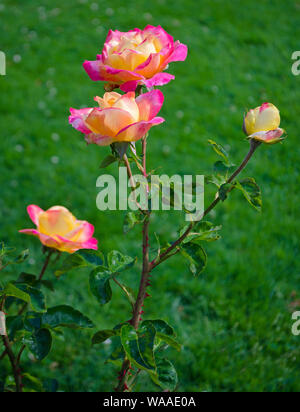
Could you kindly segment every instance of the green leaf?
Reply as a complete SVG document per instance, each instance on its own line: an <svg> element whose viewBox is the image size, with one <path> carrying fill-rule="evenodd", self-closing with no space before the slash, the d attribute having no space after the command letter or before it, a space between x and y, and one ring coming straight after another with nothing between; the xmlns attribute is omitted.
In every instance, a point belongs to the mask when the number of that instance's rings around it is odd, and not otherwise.
<svg viewBox="0 0 300 412"><path fill-rule="evenodd" d="M73 254L69 254L67 258L64 261L61 267L54 273L58 277L63 274L75 269L86 267L95 267L104 264L104 258L102 253L98 251L92 250L81 250Z"/></svg>
<svg viewBox="0 0 300 412"><path fill-rule="evenodd" d="M92 338L92 344L99 344L105 341L111 337L116 335L117 332L113 330L104 330L96 332Z"/></svg>
<svg viewBox="0 0 300 412"><path fill-rule="evenodd" d="M159 319L155 320L146 320L142 322L142 327L151 323L154 327L156 330L156 338L166 343L170 346L174 347L175 349L179 351L181 350L181 346L175 339L176 335L173 328L166 322L162 320Z"/></svg>
<svg viewBox="0 0 300 412"><path fill-rule="evenodd" d="M193 229L185 239L184 238L183 244L191 242L207 241L207 242L219 240L221 236L217 233L222 229L222 226L214 226L213 223L206 221L202 221L195 225ZM180 237L187 230L188 226L187 224L180 232Z"/></svg>
<svg viewBox="0 0 300 412"><path fill-rule="evenodd" d="M42 324L47 325L52 328L55 328L59 326L67 327L72 328L93 328L94 326L90 319L77 310L76 310L70 306L65 305L62 305L50 308L46 312L42 317Z"/></svg>
<svg viewBox="0 0 300 412"><path fill-rule="evenodd" d="M233 187L234 189L234 185L230 183L225 183L224 185L223 183L219 189L218 194L221 200L223 201L227 199L227 196L230 191L231 191Z"/></svg>
<svg viewBox="0 0 300 412"><path fill-rule="evenodd" d="M33 286L35 285L36 281L37 280L35 275L22 272L19 276L16 282L14 283L23 283L28 285Z"/></svg>
<svg viewBox="0 0 300 412"><path fill-rule="evenodd" d="M7 316L6 319L6 323L7 333L10 341L13 341L17 332L18 332L23 329L24 325L24 320L22 316Z"/></svg>
<svg viewBox="0 0 300 412"><path fill-rule="evenodd" d="M170 391L174 391L178 383L178 378L177 373L173 365L169 360L162 358L156 358L157 371L156 374L151 373L150 376L154 383L159 386L164 390Z"/></svg>
<svg viewBox="0 0 300 412"><path fill-rule="evenodd" d="M212 147L215 152L224 159L227 164L229 161L229 156L227 152L222 145L219 144L212 140L208 140L209 143Z"/></svg>
<svg viewBox="0 0 300 412"><path fill-rule="evenodd" d="M26 293L15 286L11 283L8 283L4 289L1 293L2 295L11 296L19 299L27 303L31 303L31 299L28 293Z"/></svg>
<svg viewBox="0 0 300 412"><path fill-rule="evenodd" d="M24 320L24 327L26 331L30 331L31 332L36 331L42 328L42 318L43 314L41 313L33 312L29 311L27 312L26 312Z"/></svg>
<svg viewBox="0 0 300 412"><path fill-rule="evenodd" d="M122 345L121 340L119 336L115 336L113 339L113 344L114 342L115 347L113 351L109 357L107 358L106 363L109 362L118 365L124 360L125 356L125 352Z"/></svg>
<svg viewBox="0 0 300 412"><path fill-rule="evenodd" d="M181 251L184 257L186 257L190 263L190 269L194 276L197 276L203 272L206 266L207 262L207 256L204 250L201 245L194 243L188 243L183 245Z"/></svg>
<svg viewBox="0 0 300 412"><path fill-rule="evenodd" d="M156 319L154 320L144 320L142 323L142 325L147 325L152 324L155 328L157 332L170 336L176 336L174 329L165 321L160 319Z"/></svg>
<svg viewBox="0 0 300 412"><path fill-rule="evenodd" d="M140 369L146 370L148 371L155 370L155 367L153 363L153 350L155 334L155 329L150 324L148 328L144 328L140 337L137 331L129 324L122 326L121 333L121 339L122 345L129 359L133 364Z"/></svg>
<svg viewBox="0 0 300 412"><path fill-rule="evenodd" d="M214 169L213 167L214 172L222 176L227 176L230 171L232 170L233 166L229 164L229 165L227 164L223 161L217 161L214 165Z"/></svg>
<svg viewBox="0 0 300 412"><path fill-rule="evenodd" d="M18 287L29 295L31 300L30 301L31 307L33 311L40 312L46 312L45 297L41 291L26 284L19 284Z"/></svg>
<svg viewBox="0 0 300 412"><path fill-rule="evenodd" d="M28 373L23 373L22 376L22 382L24 385L26 389L31 389L36 392L43 392L44 390L43 386L41 382L38 378L34 377Z"/></svg>
<svg viewBox="0 0 300 412"><path fill-rule="evenodd" d="M93 266L101 266L105 263L105 259L103 254L101 251L97 250L84 249L79 251L75 253L80 256L90 265Z"/></svg>
<svg viewBox="0 0 300 412"><path fill-rule="evenodd" d="M262 200L261 191L259 187L253 178L247 178L239 182L237 180L236 185L236 186L243 194L246 199L253 207L259 211L261 211L262 205Z"/></svg>
<svg viewBox="0 0 300 412"><path fill-rule="evenodd" d="M156 330L153 324L148 324L146 325L141 325L138 331L138 342L139 350L145 362L149 365L155 370L156 366L154 355L154 345L156 333Z"/></svg>
<svg viewBox="0 0 300 412"><path fill-rule="evenodd" d="M112 274L107 268L99 266L90 273L89 280L90 289L92 293L97 299L99 303L103 305L107 303L111 300L112 296L112 292L110 284L110 279Z"/></svg>
<svg viewBox="0 0 300 412"><path fill-rule="evenodd" d="M136 224L140 223L140 221L138 213L134 212L130 211L132 212L128 212L125 216L123 226L123 230L124 234L127 234Z"/></svg>
<svg viewBox="0 0 300 412"><path fill-rule="evenodd" d="M51 334L49 330L45 328L43 328L32 334L31 336L23 338L23 343L26 345L36 358L36 359L40 361L44 359L49 353L51 349L52 342L52 338Z"/></svg>
<svg viewBox="0 0 300 412"><path fill-rule="evenodd" d="M37 281L46 288L52 291L54 291L54 287L52 282L49 280L40 280L42 281Z"/></svg>
<svg viewBox="0 0 300 412"><path fill-rule="evenodd" d="M126 256L119 252L114 250L115 251L112 251L108 254L107 259L109 270L113 273L118 273L126 270L130 268L135 264L136 261L137 260L129 256Z"/></svg>
<svg viewBox="0 0 300 412"><path fill-rule="evenodd" d="M115 156L111 155L107 155L109 156L105 157L100 166L100 168L105 168L107 167L118 160Z"/></svg>
<svg viewBox="0 0 300 412"><path fill-rule="evenodd" d="M210 176L205 176L205 183L209 184L213 184L219 188L225 183L226 183L226 179L227 180L225 176L217 175L208 175Z"/></svg>

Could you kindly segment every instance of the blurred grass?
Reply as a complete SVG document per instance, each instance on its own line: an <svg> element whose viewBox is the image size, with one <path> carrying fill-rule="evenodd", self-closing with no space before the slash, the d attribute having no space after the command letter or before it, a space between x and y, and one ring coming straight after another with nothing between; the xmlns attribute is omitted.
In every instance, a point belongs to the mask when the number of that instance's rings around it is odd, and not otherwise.
<svg viewBox="0 0 300 412"><path fill-rule="evenodd" d="M99 212L96 208L96 179L100 173L98 166L110 149L85 145L82 136L68 125L68 108L92 105L93 96L103 94L102 84L91 82L80 64L86 59L92 60L102 47L107 31L111 28L123 31L148 24L161 25L176 38L190 47L187 62L171 64L169 70L177 79L163 88L166 99L161 114L167 120L162 126L152 129L149 147L149 167L171 175L176 173L199 174L210 172L215 156L207 144L209 137L227 146L235 163L240 161L248 148L240 128L244 110L270 100L281 109L282 127L288 131L288 140L282 145L260 148L244 176L254 176L262 188L264 204L261 216L250 208L238 193L233 193L230 200L221 205L210 218L223 225L222 240L206 247L209 257L208 268L199 279L193 279L181 258L176 258L158 269L153 278L153 298L146 303L147 318L163 317L174 326L185 347L180 355L170 350L169 356L179 372L179 391L299 391L299 338L292 336L289 303L299 297L299 172L299 78L291 74L291 53L299 48L299 1L264 0L260 2L231 0L173 1L171 5L166 0L130 2L116 0L111 3L99 0L25 1L0 0L1 50L7 54L7 76L0 78L1 101L0 200L0 236L7 244L22 248L29 246L32 254L29 271L37 271L42 262L38 241L18 234L16 230L32 226L25 209L31 202L45 208L59 203L71 209L76 216L94 223L101 249L106 252L113 249L140 256L139 229L126 236L120 234L123 212ZM65 339L57 338L49 358L41 364L33 364L24 355L24 368L38 376L59 379L60 390L83 391L112 390L116 375L114 368L103 363L110 350L109 344L90 349L90 332L68 331ZM101 328L109 328L130 317L126 303L117 289L111 303L101 309L87 290L87 274L77 272L56 282L56 293L48 298L51 304L70 304L86 313ZM158 214L153 221L153 229L169 242L185 219L179 214ZM137 284L139 265L125 280L132 285ZM143 376L137 390L154 390ZM208 189L205 202L211 201Z"/></svg>

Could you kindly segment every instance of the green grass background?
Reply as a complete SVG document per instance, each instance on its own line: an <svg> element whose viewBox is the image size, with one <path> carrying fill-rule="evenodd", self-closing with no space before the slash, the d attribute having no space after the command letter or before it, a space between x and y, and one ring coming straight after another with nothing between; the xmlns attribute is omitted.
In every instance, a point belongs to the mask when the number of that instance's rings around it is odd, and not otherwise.
<svg viewBox="0 0 300 412"><path fill-rule="evenodd" d="M222 240L205 246L210 259L206 272L194 279L182 259L177 257L157 269L153 277L152 298L147 301L145 318L164 318L174 326L184 347L180 354L170 349L168 356L177 367L179 378L178 391L296 391L300 390L299 371L299 338L292 335L290 303L300 298L299 227L299 79L291 74L292 52L299 49L299 22L300 2L296 0L263 0L259 2L231 0L181 0L126 1L78 0L26 1L0 0L0 49L7 54L7 75L0 78L0 114L1 120L0 161L0 237L9 245L32 250L28 272L38 271L42 263L39 242L35 239L19 234L17 230L33 226L26 213L26 205L34 203L45 209L58 203L70 208L77 217L92 222L102 251L119 250L139 257L138 265L132 272L124 275L124 281L132 286L137 285L140 267L140 227L125 237L121 232L123 212L99 212L96 207L96 179L101 172L98 166L110 149L85 145L82 136L68 125L68 108L92 105L94 96L103 94L103 84L90 81L82 67L84 59L92 60L101 49L109 28L123 31L148 24L161 25L177 39L189 46L187 62L171 64L169 70L177 79L162 88L166 101L160 114L167 120L164 124L152 129L149 141L149 169L160 167L159 171L172 175L176 173L195 174L210 173L216 157L206 141L213 139L226 146L234 162L238 163L249 148L241 130L243 112L268 100L280 108L283 128L287 129L288 139L284 144L259 149L244 175L255 177L263 191L263 213L259 214L249 206L239 193L235 193L210 216L210 220L223 225ZM63 391L109 391L115 384L117 369L103 363L111 349L109 344L91 348L90 337L93 331L67 331L64 338L55 339L51 355L41 363L32 362L25 351L23 366L29 373L42 378L57 378ZM48 297L49 304L70 304L87 314L96 324L98 329L110 328L130 317L127 303L116 288L112 302L101 308L88 290L88 276L84 271L72 273L56 282L56 292ZM170 242L184 223L184 215L164 213L153 219L152 229ZM155 390L143 375L136 390ZM15 272L0 273L3 280L14 278ZM213 195L207 188L206 205ZM46 275L53 280L54 267Z"/></svg>

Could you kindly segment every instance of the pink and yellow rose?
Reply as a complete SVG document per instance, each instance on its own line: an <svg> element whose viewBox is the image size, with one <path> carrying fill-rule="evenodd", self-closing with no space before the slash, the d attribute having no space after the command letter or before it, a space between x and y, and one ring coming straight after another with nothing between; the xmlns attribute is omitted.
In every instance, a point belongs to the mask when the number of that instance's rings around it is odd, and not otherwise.
<svg viewBox="0 0 300 412"><path fill-rule="evenodd" d="M283 129L279 128L280 122L280 115L279 111L273 104L269 103L263 103L262 105L254 109L251 109L247 114L244 119L244 123L243 127L244 131L249 138L268 144L273 144L283 140L281 136L283 135L284 131Z"/></svg>
<svg viewBox="0 0 300 412"><path fill-rule="evenodd" d="M85 138L88 143L93 143L102 146L106 146L118 142L134 142L144 137L151 127L164 122L164 118L156 117L162 106L164 99L162 92L158 90L153 91L143 94L135 98L135 92L129 92L123 95L114 92L105 93L103 98L97 97L95 99L100 106L95 108L74 109L70 109L71 115L69 119L70 124L76 129L85 134Z"/></svg>
<svg viewBox="0 0 300 412"><path fill-rule="evenodd" d="M93 61L85 61L83 66L90 78L94 81L105 81L116 87L120 86L123 91L134 91L138 85L144 85L148 88L164 85L175 78L173 75L163 72L167 67L169 63L176 61L184 61L187 56L187 46L175 40L160 26L156 27L149 25L143 30L137 29L126 32L114 31L110 30L106 39L103 50L101 55L97 55L97 60Z"/></svg>
<svg viewBox="0 0 300 412"><path fill-rule="evenodd" d="M36 229L26 229L20 230L20 232L38 237L42 244L50 248L53 248L63 252L73 253L80 249L98 249L97 243L97 239L93 238L94 226L86 221L82 221L78 220L71 214L69 210L61 206L56 206L52 207L46 211L35 205L29 205L27 209L30 218L37 227Z"/></svg>

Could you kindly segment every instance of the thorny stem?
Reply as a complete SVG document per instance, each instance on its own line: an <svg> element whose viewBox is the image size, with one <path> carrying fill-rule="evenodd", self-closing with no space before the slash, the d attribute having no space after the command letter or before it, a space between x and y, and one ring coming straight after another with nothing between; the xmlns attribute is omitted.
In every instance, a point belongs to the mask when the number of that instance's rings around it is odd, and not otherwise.
<svg viewBox="0 0 300 412"><path fill-rule="evenodd" d="M21 372L19 366L19 360L20 362L19 355L17 359L16 358L11 348L11 344L7 336L2 336L2 339L11 364L12 369L16 386L16 392L22 392L22 383Z"/></svg>
<svg viewBox="0 0 300 412"><path fill-rule="evenodd" d="M23 350L23 346L16 358L12 350L11 345L11 344L7 335L2 335L2 339L5 349L1 357L1 359L3 359L6 353L8 355L11 365L14 378L16 386L16 392L22 392L22 380L21 373L19 365L20 364L20 360ZM1 301L0 308L2 312L4 309L5 304L6 296L4 295ZM23 344L24 348L26 347Z"/></svg>
<svg viewBox="0 0 300 412"><path fill-rule="evenodd" d="M143 264L141 278L140 282L139 289L136 301L134 305L132 318L130 322L132 326L136 329L138 329L138 326L141 319L142 309L146 296L146 290L149 285L150 266L149 259L149 228L151 211L144 211L145 217L143 224L142 234L143 240L142 244ZM125 358L121 370L119 377L120 381L116 391L122 392L129 388L126 383L127 378L127 374L129 370L131 365L129 360ZM146 152L147 142L145 137L143 140L143 171L145 177L147 177L146 164ZM127 162L124 155L125 164ZM149 194L147 189L147 199ZM129 165L128 158L127 160Z"/></svg>
<svg viewBox="0 0 300 412"><path fill-rule="evenodd" d="M136 187L136 183L134 179L130 165L128 158L126 154L124 154L123 159L124 160L127 171L127 172L131 187L134 190ZM137 200L135 194L135 192L133 192L135 197L135 199L134 199L140 211L145 215L147 214L147 211L142 208L142 207Z"/></svg>
<svg viewBox="0 0 300 412"><path fill-rule="evenodd" d="M163 253L161 255L158 261L154 261L150 263L151 271L157 266L167 259L175 254L179 251L178 247L188 235L191 231L197 222L191 222L187 229L168 249ZM231 183L235 178L246 166L254 153L261 143L256 141L252 139L250 142L250 147L249 151L240 166L236 170L228 179L225 184ZM214 207L222 200L217 195L215 199L204 212L201 218L205 217L209 213L214 209Z"/></svg>

